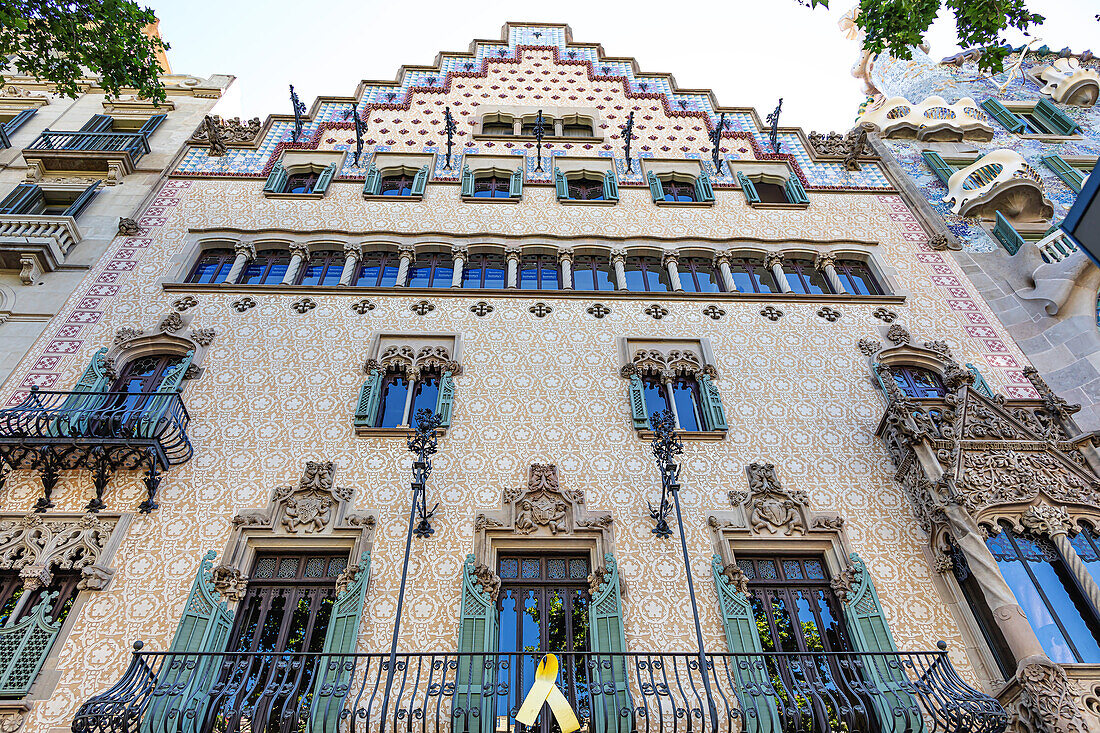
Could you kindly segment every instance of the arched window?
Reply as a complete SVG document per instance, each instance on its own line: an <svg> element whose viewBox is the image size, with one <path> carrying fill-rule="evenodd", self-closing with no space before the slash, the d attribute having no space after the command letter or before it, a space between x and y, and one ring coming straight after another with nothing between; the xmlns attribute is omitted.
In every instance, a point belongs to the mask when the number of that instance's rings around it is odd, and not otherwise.
<svg viewBox="0 0 1100 733"><path fill-rule="evenodd" d="M319 174L310 170L309 172L299 173L288 175L282 193L303 194L313 193L313 189L319 178Z"/></svg>
<svg viewBox="0 0 1100 733"><path fill-rule="evenodd" d="M1094 527L1086 525L1082 527L1080 532L1070 540L1073 547L1093 579L1100 583L1100 535Z"/></svg>
<svg viewBox="0 0 1100 733"><path fill-rule="evenodd" d="M530 117L523 120L521 131L522 136L534 137L537 125L537 117ZM543 136L554 136L554 118L547 116L543 116Z"/></svg>
<svg viewBox="0 0 1100 733"><path fill-rule="evenodd" d="M667 202L694 202L698 201L696 186L694 181L687 181L679 180L672 176L660 177L661 182L661 186L664 196L663 200Z"/></svg>
<svg viewBox="0 0 1100 733"><path fill-rule="evenodd" d="M593 129L592 124L587 118L576 116L571 116L563 119L562 133L563 137L578 138L584 138L593 137Z"/></svg>
<svg viewBox="0 0 1100 733"><path fill-rule="evenodd" d="M98 424L96 430L113 436L131 435L144 430L155 429L164 409L164 398L156 395L166 377L173 373L178 380L178 369L182 368L183 358L161 354L139 357L125 364L111 388L112 395L107 398L104 407L97 411Z"/></svg>
<svg viewBox="0 0 1100 733"><path fill-rule="evenodd" d="M682 289L687 292L723 292L723 287L711 260L706 258L688 257L679 259L678 266L678 271Z"/></svg>
<svg viewBox="0 0 1100 733"><path fill-rule="evenodd" d="M828 294L834 292L823 272L815 268L812 260L804 259L790 259L783 262L783 269L787 282L793 293L806 294Z"/></svg>
<svg viewBox="0 0 1100 733"><path fill-rule="evenodd" d="M152 355L137 358L127 363L115 381L111 391L130 394L150 393L155 392L160 386L165 373L182 362L182 358L168 355Z"/></svg>
<svg viewBox="0 0 1100 733"><path fill-rule="evenodd" d="M504 256L500 254L471 254L466 264L463 279L463 288L502 289L506 287L507 266Z"/></svg>
<svg viewBox="0 0 1100 733"><path fill-rule="evenodd" d="M509 198L511 183L510 178L491 175L475 177L473 196L477 198Z"/></svg>
<svg viewBox="0 0 1100 733"><path fill-rule="evenodd" d="M302 269L298 284L303 285L338 285L343 271L345 256L342 251L326 250L313 253L308 264Z"/></svg>
<svg viewBox="0 0 1100 733"><path fill-rule="evenodd" d="M450 254L434 253L425 253L417 256L415 261L409 269L408 287L417 288L445 288L451 286L453 274L453 258Z"/></svg>
<svg viewBox="0 0 1100 733"><path fill-rule="evenodd" d="M568 198L572 200L605 200L605 182L601 179L583 178L567 178L567 184Z"/></svg>
<svg viewBox="0 0 1100 733"><path fill-rule="evenodd" d="M597 256L578 256L574 258L572 271L574 289L579 290L612 291L616 290L615 281L610 261L607 257Z"/></svg>
<svg viewBox="0 0 1100 733"><path fill-rule="evenodd" d="M668 393L658 373L649 372L643 374L642 378L647 417L665 410L671 410L671 403L668 398Z"/></svg>
<svg viewBox="0 0 1100 733"><path fill-rule="evenodd" d="M625 260L625 270L627 290L633 292L667 292L671 290L668 274L658 258L650 257L630 257Z"/></svg>
<svg viewBox="0 0 1100 733"><path fill-rule="evenodd" d="M790 203L785 187L777 184L761 181L753 181L754 188L761 203Z"/></svg>
<svg viewBox="0 0 1100 733"><path fill-rule="evenodd" d="M364 253L361 260L356 285L368 287L392 287L396 285L400 259L396 253L385 251L378 252Z"/></svg>
<svg viewBox="0 0 1100 733"><path fill-rule="evenodd" d="M746 258L735 258L730 261L731 274L738 291L742 292L763 293L769 293L778 291L773 273L769 268L765 267L762 260Z"/></svg>
<svg viewBox="0 0 1100 733"><path fill-rule="evenodd" d="M907 396L914 398L942 398L947 393L939 376L929 370L917 367L905 366L891 367L891 371L898 386Z"/></svg>
<svg viewBox="0 0 1100 733"><path fill-rule="evenodd" d="M379 194L387 196L413 196L413 190L414 176L403 171L402 172L381 176L380 183Z"/></svg>
<svg viewBox="0 0 1100 733"><path fill-rule="evenodd" d="M675 409L675 413L679 429L686 431L701 431L705 429L702 413L699 386L694 376L682 375L672 380L669 385Z"/></svg>
<svg viewBox="0 0 1100 733"><path fill-rule="evenodd" d="M199 258L188 277L186 281L190 283L221 283L229 273L236 255L233 250L226 248L205 250Z"/></svg>
<svg viewBox="0 0 1100 733"><path fill-rule="evenodd" d="M490 114L485 117L483 121L482 130L482 135L510 136L514 135L514 126L512 118L508 115L496 114Z"/></svg>
<svg viewBox="0 0 1100 733"><path fill-rule="evenodd" d="M240 281L243 284L277 284L282 282L289 265L289 254L280 250L265 250L257 253L256 258L251 261L246 268Z"/></svg>
<svg viewBox="0 0 1100 733"><path fill-rule="evenodd" d="M544 290L554 290L560 288L560 274L557 257L553 255L523 255L520 260L519 267L519 289Z"/></svg>
<svg viewBox="0 0 1100 733"><path fill-rule="evenodd" d="M401 369L391 371L387 371L382 383L375 427L395 427L408 424L404 422L409 386L405 371Z"/></svg>
<svg viewBox="0 0 1100 733"><path fill-rule="evenodd" d="M437 368L420 372L415 384L409 413L406 417L406 424L413 425L416 415L420 410L425 409L435 412L438 404L440 379L440 374Z"/></svg>
<svg viewBox="0 0 1100 733"><path fill-rule="evenodd" d="M839 278L847 293L859 295L881 295L885 292L878 283L870 269L865 263L853 260L836 260L835 267Z"/></svg>

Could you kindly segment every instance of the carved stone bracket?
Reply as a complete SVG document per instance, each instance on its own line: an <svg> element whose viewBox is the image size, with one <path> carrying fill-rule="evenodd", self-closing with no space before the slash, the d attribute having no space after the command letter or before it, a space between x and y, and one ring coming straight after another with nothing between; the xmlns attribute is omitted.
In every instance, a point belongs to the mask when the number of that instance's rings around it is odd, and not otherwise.
<svg viewBox="0 0 1100 733"><path fill-rule="evenodd" d="M1080 692L1061 666L1041 657L1022 659L1016 677L1022 692L1016 711L1017 729L1023 733L1086 733L1089 729L1077 705L1077 696Z"/></svg>

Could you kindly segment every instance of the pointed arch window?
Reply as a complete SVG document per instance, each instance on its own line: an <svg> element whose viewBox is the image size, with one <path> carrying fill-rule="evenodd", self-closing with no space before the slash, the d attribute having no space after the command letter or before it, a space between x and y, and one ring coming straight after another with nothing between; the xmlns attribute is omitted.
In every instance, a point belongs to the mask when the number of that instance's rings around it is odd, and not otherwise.
<svg viewBox="0 0 1100 733"><path fill-rule="evenodd" d="M912 398L943 398L946 394L946 390L940 377L932 371L918 367L908 366L897 366L891 368L896 383L903 393Z"/></svg>

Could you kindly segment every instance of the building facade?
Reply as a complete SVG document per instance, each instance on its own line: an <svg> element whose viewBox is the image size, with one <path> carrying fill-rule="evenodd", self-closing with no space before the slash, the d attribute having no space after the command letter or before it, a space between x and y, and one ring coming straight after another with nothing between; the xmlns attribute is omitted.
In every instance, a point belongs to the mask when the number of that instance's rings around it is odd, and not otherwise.
<svg viewBox="0 0 1100 733"><path fill-rule="evenodd" d="M1096 162L1100 145L1100 113L1094 105L1100 92L1100 62L1089 52L1053 51L1037 42L1008 56L1003 73L991 76L977 70L978 49L935 62L919 48L910 61L865 54L856 68L872 100L858 120L875 132L875 145L898 161L898 176L928 227L940 227L943 240L1022 349L1055 390L1084 407L1078 418L1088 428L1100 427L1100 334L1096 326L1100 271L1057 229Z"/></svg>
<svg viewBox="0 0 1100 733"><path fill-rule="evenodd" d="M571 38L565 25L509 24L501 35L337 97L267 120L254 143L228 146L218 125L189 149L138 219L141 233L117 236L0 394L0 451L5 467L0 565L7 636L34 652L1 660L5 716L33 731L147 730L258 731L571 729L569 714L586 730L801 730L1090 731L1095 724L1096 586L1097 455L1066 404L1046 387L949 253L936 251L881 160L866 152L821 155L799 129L766 125L753 109L719 107L713 96Z"/></svg>
<svg viewBox="0 0 1100 733"><path fill-rule="evenodd" d="M93 266L101 259L116 234L126 229L135 212L161 184L164 173L233 79L219 74L208 79L172 74L162 54L167 101L156 105L131 94L115 99L106 97L93 76L80 81L81 95L74 99L54 93L52 85L27 77L5 73L5 84L0 89L0 382L5 380Z"/></svg>

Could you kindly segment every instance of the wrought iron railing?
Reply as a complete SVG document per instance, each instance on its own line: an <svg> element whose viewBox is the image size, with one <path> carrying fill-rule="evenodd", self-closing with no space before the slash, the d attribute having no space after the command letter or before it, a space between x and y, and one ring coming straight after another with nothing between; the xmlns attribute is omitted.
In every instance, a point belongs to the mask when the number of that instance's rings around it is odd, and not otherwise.
<svg viewBox="0 0 1100 733"><path fill-rule="evenodd" d="M31 150L83 151L96 152L121 152L128 153L134 163L150 151L146 136L138 132L79 132L44 131L26 149Z"/></svg>
<svg viewBox="0 0 1100 733"><path fill-rule="evenodd" d="M120 455L111 461L122 469L131 454L134 467L142 462L148 448L153 448L162 467L183 463L191 457L193 448L187 434L189 416L178 393L72 392L43 391L33 388L18 405L0 410L0 448L6 461L13 467L34 468L30 464L41 459L43 447L56 446L60 468L78 468L87 457L88 451L96 447L111 449Z"/></svg>
<svg viewBox="0 0 1100 733"><path fill-rule="evenodd" d="M531 685L541 654L367 653L345 655L245 653L181 654L142 651L138 642L131 663L120 681L78 708L72 726L73 733L245 733L341 733L354 731L424 733L522 733L525 727L514 718ZM582 733L682 732L813 733L835 731L897 733L1004 733L1008 715L995 699L972 688L957 675L942 645L939 651L886 654L846 653L707 654L705 670L697 653L559 654L560 670L556 682L580 719ZM547 707L533 729L552 731Z"/></svg>

